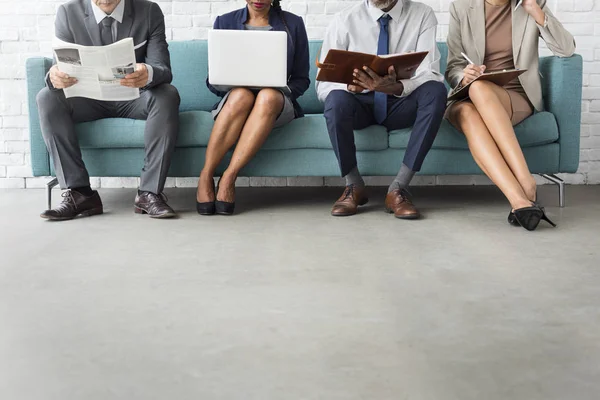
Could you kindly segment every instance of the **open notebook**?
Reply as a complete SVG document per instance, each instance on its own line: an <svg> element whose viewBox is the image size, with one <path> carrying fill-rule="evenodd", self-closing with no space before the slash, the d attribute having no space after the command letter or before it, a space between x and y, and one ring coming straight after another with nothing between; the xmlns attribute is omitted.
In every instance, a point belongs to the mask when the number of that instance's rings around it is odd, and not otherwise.
<svg viewBox="0 0 600 400"><path fill-rule="evenodd" d="M354 81L353 73L354 69L360 69L364 66L371 68L374 72L381 76L387 75L390 66L394 66L398 79L410 79L429 52L418 52L377 56L377 55L334 49L328 51L323 63L320 63L317 55L316 65L320 69L315 80L320 81L333 82L350 84Z"/></svg>

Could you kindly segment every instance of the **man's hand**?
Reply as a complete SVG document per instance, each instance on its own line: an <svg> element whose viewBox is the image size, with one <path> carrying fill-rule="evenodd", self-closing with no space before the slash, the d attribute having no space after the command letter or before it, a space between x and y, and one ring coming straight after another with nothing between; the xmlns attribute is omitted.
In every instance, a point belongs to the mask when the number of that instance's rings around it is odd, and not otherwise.
<svg viewBox="0 0 600 400"><path fill-rule="evenodd" d="M69 75L59 70L57 65L55 65L50 68L49 74L50 80L55 89L63 89L68 88L72 86L77 83L77 79L69 76Z"/></svg>
<svg viewBox="0 0 600 400"><path fill-rule="evenodd" d="M461 82L461 86L465 86L467 85L476 79L484 73L486 69L485 65L478 66L478 65L469 64L463 71L464 72L464 76L462 81Z"/></svg>
<svg viewBox="0 0 600 400"><path fill-rule="evenodd" d="M380 92L392 95L401 95L403 91L403 84L397 80L397 75L393 66L390 66L388 70L388 74L384 76L380 76L368 67L364 66L362 70L354 69L354 76L353 85L358 89ZM351 85L349 85L349 91Z"/></svg>
<svg viewBox="0 0 600 400"><path fill-rule="evenodd" d="M120 84L123 86L134 88L141 88L147 85L148 77L148 71L146 65L142 63L138 63L136 66L136 70L132 73L125 76L125 78L121 79Z"/></svg>

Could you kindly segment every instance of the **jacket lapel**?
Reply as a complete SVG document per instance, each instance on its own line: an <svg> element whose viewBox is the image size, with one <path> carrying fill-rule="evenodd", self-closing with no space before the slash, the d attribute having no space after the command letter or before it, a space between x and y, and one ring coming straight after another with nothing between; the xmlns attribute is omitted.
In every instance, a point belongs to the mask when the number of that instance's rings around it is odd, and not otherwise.
<svg viewBox="0 0 600 400"><path fill-rule="evenodd" d="M522 6L515 10L516 0L512 0L511 3L512 11L512 38L513 54L515 65L517 62L517 60L520 53L521 47L525 32L529 17L529 14L524 10Z"/></svg>
<svg viewBox="0 0 600 400"><path fill-rule="evenodd" d="M91 7L91 1L88 1L86 8L85 25L92 42L93 46L101 46L100 28L96 21L93 11Z"/></svg>
<svg viewBox="0 0 600 400"><path fill-rule="evenodd" d="M117 41L130 37L130 34L132 27L134 15L133 5L132 1L128 0L121 0L125 1L124 12L122 23L118 25L117 34Z"/></svg>
<svg viewBox="0 0 600 400"><path fill-rule="evenodd" d="M475 49L478 55L479 59L473 61L482 64L485 56L486 33L485 30L485 14L484 1L480 0L472 0L468 12L468 21L475 46Z"/></svg>

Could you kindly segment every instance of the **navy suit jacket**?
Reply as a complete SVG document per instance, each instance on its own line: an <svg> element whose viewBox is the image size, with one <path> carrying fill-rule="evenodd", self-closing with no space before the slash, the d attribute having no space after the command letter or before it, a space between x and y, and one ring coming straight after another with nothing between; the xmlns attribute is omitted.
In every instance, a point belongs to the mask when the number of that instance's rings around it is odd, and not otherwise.
<svg viewBox="0 0 600 400"><path fill-rule="evenodd" d="M302 18L289 12L281 11L281 15L271 7L269 18L269 23L273 30L286 32L286 28L282 19L284 17L289 30L288 35L287 71L288 75L288 86L291 91L291 98L294 105L296 117L300 117L304 115L302 110L296 99L302 95L308 88L310 84L309 72L310 68L309 61L309 54L308 39L305 27ZM241 30L245 29L244 25L248 18L248 11L245 6L244 8L217 17L214 24L214 29ZM223 97L226 93L218 90L209 84L207 79L207 85L210 90L218 96Z"/></svg>

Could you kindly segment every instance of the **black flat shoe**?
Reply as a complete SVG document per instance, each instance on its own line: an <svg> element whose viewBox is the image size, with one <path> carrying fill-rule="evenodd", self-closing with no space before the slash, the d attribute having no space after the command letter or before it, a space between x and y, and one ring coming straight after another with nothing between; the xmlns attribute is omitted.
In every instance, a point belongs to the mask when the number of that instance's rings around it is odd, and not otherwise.
<svg viewBox="0 0 600 400"><path fill-rule="evenodd" d="M531 206L515 210L514 214L517 221L520 225L529 231L534 231L538 226L541 220L543 220L547 222L554 227L557 226L547 217L543 208L536 204Z"/></svg>
<svg viewBox="0 0 600 400"><path fill-rule="evenodd" d="M218 199L215 203L216 209L216 214L221 215L233 215L235 207L235 202L229 203L230 202L218 201Z"/></svg>

